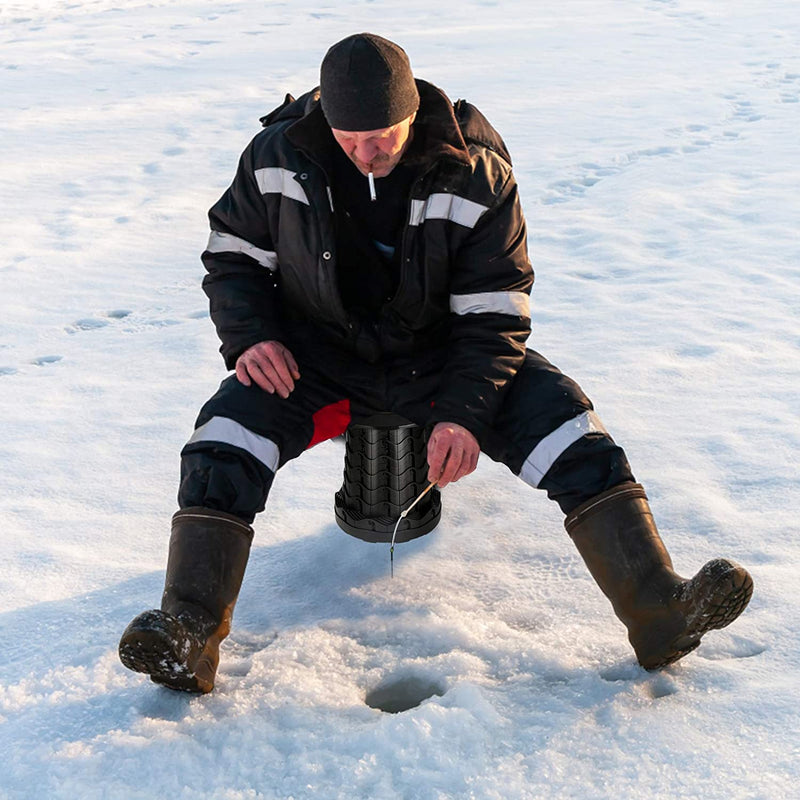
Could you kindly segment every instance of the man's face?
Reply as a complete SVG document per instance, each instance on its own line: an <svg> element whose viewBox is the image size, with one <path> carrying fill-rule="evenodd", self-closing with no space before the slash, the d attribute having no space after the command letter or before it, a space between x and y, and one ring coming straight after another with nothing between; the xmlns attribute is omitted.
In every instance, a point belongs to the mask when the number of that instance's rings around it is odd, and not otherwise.
<svg viewBox="0 0 800 800"><path fill-rule="evenodd" d="M368 131L346 131L332 128L333 136L349 158L365 177L371 171L375 178L386 177L400 161L411 138L411 129L416 113L389 128Z"/></svg>

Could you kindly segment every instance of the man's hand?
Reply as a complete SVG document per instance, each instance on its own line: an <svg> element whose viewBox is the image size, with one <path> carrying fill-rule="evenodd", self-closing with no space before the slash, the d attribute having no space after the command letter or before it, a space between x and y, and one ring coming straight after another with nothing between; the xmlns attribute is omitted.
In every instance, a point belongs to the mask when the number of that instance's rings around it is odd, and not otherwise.
<svg viewBox="0 0 800 800"><path fill-rule="evenodd" d="M465 428L455 423L442 422L436 424L428 440L427 453L429 467L428 480L437 482L440 488L469 474L475 470L480 452L479 444L473 434Z"/></svg>
<svg viewBox="0 0 800 800"><path fill-rule="evenodd" d="M237 359L235 370L238 380L247 387L254 383L270 394L277 392L285 400L295 388L294 381L300 378L298 367L293 355L282 343L273 340L262 342L252 346Z"/></svg>

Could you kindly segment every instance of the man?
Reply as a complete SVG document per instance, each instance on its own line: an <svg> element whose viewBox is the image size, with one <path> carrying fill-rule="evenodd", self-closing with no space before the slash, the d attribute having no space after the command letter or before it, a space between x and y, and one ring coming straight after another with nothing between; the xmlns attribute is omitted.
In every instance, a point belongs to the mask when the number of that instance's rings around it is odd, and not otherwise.
<svg viewBox="0 0 800 800"><path fill-rule="evenodd" d="M625 626L640 664L650 670L672 663L696 647L705 631L732 623L749 601L753 583L744 568L723 559L710 562L691 581L677 577L657 532L644 491L578 385L524 345L530 332L529 295L534 276L527 255L525 225L509 156L502 139L475 107L461 100L454 105L436 86L414 79L405 52L393 42L371 34L357 34L332 46L322 62L319 89L285 103L262 120L264 127L245 150L232 185L210 211L211 235L203 260L208 273L203 282L227 367L235 371L201 410L194 434L183 450L178 512L174 515L162 608L139 615L124 632L119 651L124 664L171 688L205 693L213 688L221 640L227 635L253 535L252 520L263 509L276 471L315 442L341 434L351 419L381 411L393 412L428 430L429 478L442 487L474 471L481 450L557 502L566 515L566 527L591 572Z"/></svg>

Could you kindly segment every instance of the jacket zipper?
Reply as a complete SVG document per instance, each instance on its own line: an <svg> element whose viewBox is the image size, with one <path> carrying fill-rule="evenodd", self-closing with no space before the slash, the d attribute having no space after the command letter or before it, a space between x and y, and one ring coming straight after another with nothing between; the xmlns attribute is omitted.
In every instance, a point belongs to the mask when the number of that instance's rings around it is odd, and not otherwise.
<svg viewBox="0 0 800 800"><path fill-rule="evenodd" d="M334 304L337 315L346 337L353 338L354 327L351 317L344 308L338 288L336 276L335 247L335 241L331 243L330 248L326 247L322 237L321 213L317 203L316 192L308 191L309 205L315 217L316 226L318 233L318 258L328 265L324 272L328 293ZM322 166L306 152L306 156L309 160L320 172L324 179L326 190L324 195L328 201L326 213L330 214L331 225L329 227L333 228L333 204L330 179ZM297 175L301 183L311 184L311 177L308 172ZM324 258L325 252L329 253L329 259ZM303 174L307 175L305 179L299 177Z"/></svg>

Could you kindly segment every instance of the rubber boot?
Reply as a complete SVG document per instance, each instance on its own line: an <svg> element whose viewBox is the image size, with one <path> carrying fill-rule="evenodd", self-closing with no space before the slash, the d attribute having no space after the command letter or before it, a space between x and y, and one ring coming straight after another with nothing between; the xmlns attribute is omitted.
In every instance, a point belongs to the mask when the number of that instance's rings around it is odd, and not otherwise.
<svg viewBox="0 0 800 800"><path fill-rule="evenodd" d="M195 507L180 510L173 516L165 585L160 610L151 610L137 616L124 631L119 644L119 658L127 668L150 675L152 681L173 689L206 694L213 689L219 658L219 644L229 634L234 606L242 583L253 535L253 529L238 517L206 508Z"/></svg>
<svg viewBox="0 0 800 800"><path fill-rule="evenodd" d="M660 538L643 488L639 484L625 483L611 489L584 503L566 517L565 526L597 584L610 601L617 616L624 624L640 665L650 671L671 664L695 649L706 632L727 626L741 614L749 601L753 590L753 579L743 567L727 559L716 559L709 562L689 581L673 572L672 562Z"/></svg>

